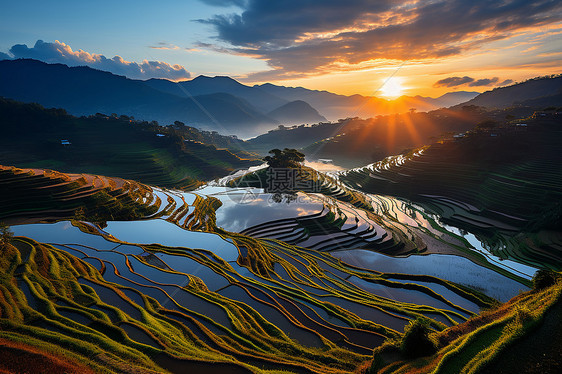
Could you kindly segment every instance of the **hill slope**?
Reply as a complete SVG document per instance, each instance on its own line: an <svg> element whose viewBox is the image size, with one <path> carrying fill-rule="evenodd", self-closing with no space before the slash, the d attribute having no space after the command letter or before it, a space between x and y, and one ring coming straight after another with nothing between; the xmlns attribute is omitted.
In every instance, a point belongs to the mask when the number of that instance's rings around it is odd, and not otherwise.
<svg viewBox="0 0 562 374"><path fill-rule="evenodd" d="M476 234L488 243L488 250L503 259L512 258L535 267L545 267L562 270L562 173L560 166L562 150L562 120L560 115L541 113L520 125L509 123L493 129L479 128L462 137L450 138L417 152L393 157L369 166L345 172L340 178L351 186L370 193L387 194L403 197L420 204L441 216L442 221Z"/></svg>
<svg viewBox="0 0 562 374"><path fill-rule="evenodd" d="M374 358L370 368L360 372L385 374L396 373L492 373L553 374L559 372L562 367L560 360L562 325L559 317L562 310L562 281L550 287L527 292L516 297L500 307L483 313L462 324L450 328L440 333L433 334L438 350L435 354L414 359L403 354L397 347L395 342L375 349Z"/></svg>
<svg viewBox="0 0 562 374"><path fill-rule="evenodd" d="M491 91L485 92L461 105L473 105L491 108L504 108L519 104L525 104L528 100L531 105L541 105L539 101L541 99L549 100L547 99L558 94L557 105L562 105L562 101L560 101L560 95L562 92L562 76L541 77L533 79L520 83L505 87L497 88ZM549 102L545 105L553 105L553 103Z"/></svg>
<svg viewBox="0 0 562 374"><path fill-rule="evenodd" d="M118 118L102 116L76 118L59 109L45 109L36 104L22 104L10 100L0 99L0 124L3 134L0 140L0 163L7 165L56 169L65 172L85 172L138 180L145 183L169 187L182 187L195 186L197 180L206 180L227 174L234 169L251 166L256 163L241 158L224 149L218 149L214 146L200 143L199 139L212 141L215 137L225 145L238 144L233 138L205 135L195 129L183 126L183 131L144 122L133 121L127 117ZM61 140L67 140L71 144L63 145Z"/></svg>

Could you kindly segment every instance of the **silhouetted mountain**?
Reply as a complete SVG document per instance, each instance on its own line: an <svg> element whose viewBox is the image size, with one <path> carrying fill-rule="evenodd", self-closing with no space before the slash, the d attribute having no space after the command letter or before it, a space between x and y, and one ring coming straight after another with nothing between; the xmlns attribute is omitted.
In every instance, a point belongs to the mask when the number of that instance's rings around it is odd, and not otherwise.
<svg viewBox="0 0 562 374"><path fill-rule="evenodd" d="M394 100L388 100L381 98L358 95L346 96L323 91L311 90L300 87L285 87L268 83L255 86L269 93L290 101L298 100L302 100L308 103L329 119L334 120L341 118L355 117L368 118L375 117L378 115L383 115L408 112L412 107L419 111L429 111L458 104L474 98L479 93L461 91L448 93L437 98L432 98L419 96L411 97L406 95Z"/></svg>
<svg viewBox="0 0 562 374"><path fill-rule="evenodd" d="M76 115L87 115L99 112L124 114L145 120L156 120L164 124L170 124L177 120L199 127L228 134L235 133L242 136L255 135L276 125L276 121L268 118L246 101L227 93L216 93L191 97L182 97L149 87L144 81L134 80L86 67L70 67L60 64L48 64L33 60L0 60L0 95L26 102L36 102L48 107L61 107Z"/></svg>
<svg viewBox="0 0 562 374"><path fill-rule="evenodd" d="M432 98L417 96L415 97L421 99L439 108L445 108L459 104L470 100L479 95L479 92L459 91L455 92L449 92L441 96L436 98Z"/></svg>
<svg viewBox="0 0 562 374"><path fill-rule="evenodd" d="M461 105L473 105L491 108L504 108L516 105L540 105L542 101L548 105L554 105L554 101L546 98L562 94L562 76L558 75L559 76L541 77L537 78L509 86L497 88L493 90L482 93L473 99ZM562 105L562 102L558 101L558 105Z"/></svg>
<svg viewBox="0 0 562 374"><path fill-rule="evenodd" d="M252 87L244 85L229 77L223 76L210 77L201 75L192 80L175 83L164 79L152 79L145 81L146 84L155 89L184 98L192 96L220 93L227 93L243 99L247 101L256 108L265 113L286 104L288 101L278 97L256 87Z"/></svg>
<svg viewBox="0 0 562 374"><path fill-rule="evenodd" d="M283 124L290 125L308 123L316 123L326 121L326 118L321 115L312 107L307 103L301 100L297 100L288 103L268 113L268 117L272 118Z"/></svg>
<svg viewBox="0 0 562 374"><path fill-rule="evenodd" d="M358 95L347 96L331 93L327 91L310 90L302 87L287 87L275 85L268 83L255 86L271 94L282 98L289 101L301 100L308 103L329 119L336 119L344 117L348 117L352 115L353 108L359 108L365 101L365 97Z"/></svg>
<svg viewBox="0 0 562 374"><path fill-rule="evenodd" d="M248 151L255 152L262 155L266 155L271 149L277 148L281 149L286 148L303 148L312 144L333 136L337 134L344 129L343 123L322 123L309 126L301 125L296 127L286 128L282 128L271 130L267 133L254 138L250 139L245 142L245 146Z"/></svg>

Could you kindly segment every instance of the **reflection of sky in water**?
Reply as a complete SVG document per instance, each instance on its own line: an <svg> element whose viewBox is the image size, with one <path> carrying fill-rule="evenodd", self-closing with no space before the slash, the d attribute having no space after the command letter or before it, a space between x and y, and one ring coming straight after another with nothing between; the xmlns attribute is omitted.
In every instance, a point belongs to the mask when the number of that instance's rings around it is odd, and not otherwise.
<svg viewBox="0 0 562 374"><path fill-rule="evenodd" d="M465 233L458 228L444 223L440 221L439 217L435 217L433 222L449 232L464 238L471 245L467 248L471 248L485 256L488 262L493 264L510 272L524 278L530 279L538 269L534 267L516 262L508 259L501 259L500 257L493 255L475 235L469 232ZM443 237L444 233L440 232L432 227L428 220L423 217L417 210L422 212L432 214L416 204L408 206L403 200L386 196L374 195L369 195L374 198L375 203L383 202L389 209L388 213L397 219L402 223L414 227L422 226L435 235L439 237ZM416 219L408 215L406 211L415 213Z"/></svg>
<svg viewBox="0 0 562 374"><path fill-rule="evenodd" d="M462 237L468 241L472 248L486 257L487 261L514 274L515 274L524 278L531 279L534 274L538 269L534 267L516 262L511 260L501 258L490 253L490 251L484 247L483 242L478 239L473 233L463 233L456 227L445 224L437 220L436 222L442 227L448 231Z"/></svg>
<svg viewBox="0 0 562 374"><path fill-rule="evenodd" d="M81 231L76 227L72 225L69 221L61 221L53 224L32 224L12 226L11 229L16 236L25 236L33 239L39 242L47 243L70 244L80 244L96 248L102 250L110 250L119 244L105 240L102 236L88 234Z"/></svg>
<svg viewBox="0 0 562 374"><path fill-rule="evenodd" d="M219 198L223 204L216 212L217 225L229 231L238 232L250 227L267 222L282 219L306 216L322 212L323 206L322 199L312 196L299 193L296 200L288 203L285 198L282 202L277 203L272 200L272 194L266 193L261 193L249 197L247 192L232 192L227 194L216 194L211 196Z"/></svg>
<svg viewBox="0 0 562 374"><path fill-rule="evenodd" d="M430 275L475 288L494 298L505 301L518 294L519 290L527 290L527 287L492 270L482 267L463 257L448 255L436 254L420 256L410 256L406 258L396 258L366 250L352 250L332 252L332 255L351 265L383 272L388 272L408 274Z"/></svg>
<svg viewBox="0 0 562 374"><path fill-rule="evenodd" d="M236 260L238 256L238 251L235 245L216 234L202 232L188 231L181 228L172 223L159 219L152 220L126 222L118 221L110 221L104 230L118 239L126 242L142 244L150 244L157 243L165 246L176 247L199 248L208 250L228 261Z"/></svg>

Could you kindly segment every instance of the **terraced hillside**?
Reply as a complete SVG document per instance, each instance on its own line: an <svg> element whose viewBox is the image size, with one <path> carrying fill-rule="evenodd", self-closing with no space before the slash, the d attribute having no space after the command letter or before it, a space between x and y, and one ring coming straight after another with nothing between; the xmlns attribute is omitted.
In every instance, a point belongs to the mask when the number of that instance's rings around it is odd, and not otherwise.
<svg viewBox="0 0 562 374"><path fill-rule="evenodd" d="M151 188L137 182L115 178L86 174L66 174L51 170L37 169L22 169L0 165L0 221L21 223L26 221L51 220L89 217L93 220L102 221L116 219L132 219L139 218L152 214L156 210L155 206L151 205L153 196Z"/></svg>
<svg viewBox="0 0 562 374"><path fill-rule="evenodd" d="M342 173L340 179L351 186L366 192L387 194L402 197L418 203L439 216L441 221L475 233L488 242L489 249L502 258L509 258L535 266L562 270L562 170L560 166L562 150L562 119L559 114L540 113L522 123L514 123L494 128L483 128L428 147L407 156L393 157L372 165Z"/></svg>
<svg viewBox="0 0 562 374"><path fill-rule="evenodd" d="M62 221L52 224L27 224L11 226L15 237L2 246L0 301L0 338L16 345L25 342L19 349L49 362L85 363L93 372L184 372L188 370L218 372L267 372L332 373L353 372L386 338L398 338L409 321L421 317L428 319L433 329L439 331L464 321L495 302L490 297L449 280L425 274L409 274L398 271L390 263L374 265L353 260L365 250L373 255L387 257L368 250L369 246L359 240L346 247L362 250L345 250L345 240L336 252L327 246L326 238L341 240L341 233L368 236L369 224L380 239L392 224L397 233L401 224L390 216L380 217L331 198L313 194L292 203L273 203L285 208L274 214L293 219L308 230L308 238L298 243L312 248L299 247L254 231L250 237L244 229L262 230L269 226L268 217L241 211L252 206L240 202L236 194L244 190L212 187L190 193L138 185L142 190L134 204L144 206L142 219L123 221L108 220L101 228L86 221ZM10 169L15 176L32 181L52 182L48 189L73 183L63 178L84 178L92 192L105 180L119 191L118 180L101 177L40 174ZM478 266L468 260L462 265L481 274L478 278L490 284L503 284L504 299L515 295L524 285L501 274ZM253 217L254 221L234 223L228 211L241 217ZM123 181L122 195L134 194L135 189ZM79 201L86 202L90 194L85 193ZM402 226L406 233L411 225Z"/></svg>
<svg viewBox="0 0 562 374"><path fill-rule="evenodd" d="M47 168L72 173L91 173L130 179L153 185L189 189L199 185L199 181L212 179L227 174L236 168L244 168L256 164L255 160L241 158L226 149L218 149L213 145L202 144L201 140L216 143L219 147L236 146L237 152L244 157L251 156L240 151L238 142L231 138L210 134L204 134L192 127L182 125L171 128L152 123L136 121L131 117L98 115L89 117L74 117L59 109L46 109L36 104L23 104L10 100L0 99L0 125L2 129L0 140L0 164L31 168Z"/></svg>

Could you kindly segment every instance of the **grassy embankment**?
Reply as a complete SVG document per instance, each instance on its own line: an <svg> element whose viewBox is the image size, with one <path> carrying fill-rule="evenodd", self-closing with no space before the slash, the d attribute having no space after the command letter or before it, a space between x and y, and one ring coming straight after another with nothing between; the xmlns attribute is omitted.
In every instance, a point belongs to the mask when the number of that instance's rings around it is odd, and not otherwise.
<svg viewBox="0 0 562 374"><path fill-rule="evenodd" d="M391 340L374 350L374 361L365 364L357 371L367 373L508 373L514 372L525 373L557 373L561 367L560 361L562 325L559 317L562 305L562 279L559 274L558 282L549 287L529 291L519 295L499 307L488 310L462 324L450 328L438 333L430 333L429 336L436 348L436 353L423 357L412 359L401 346L401 340Z"/></svg>

